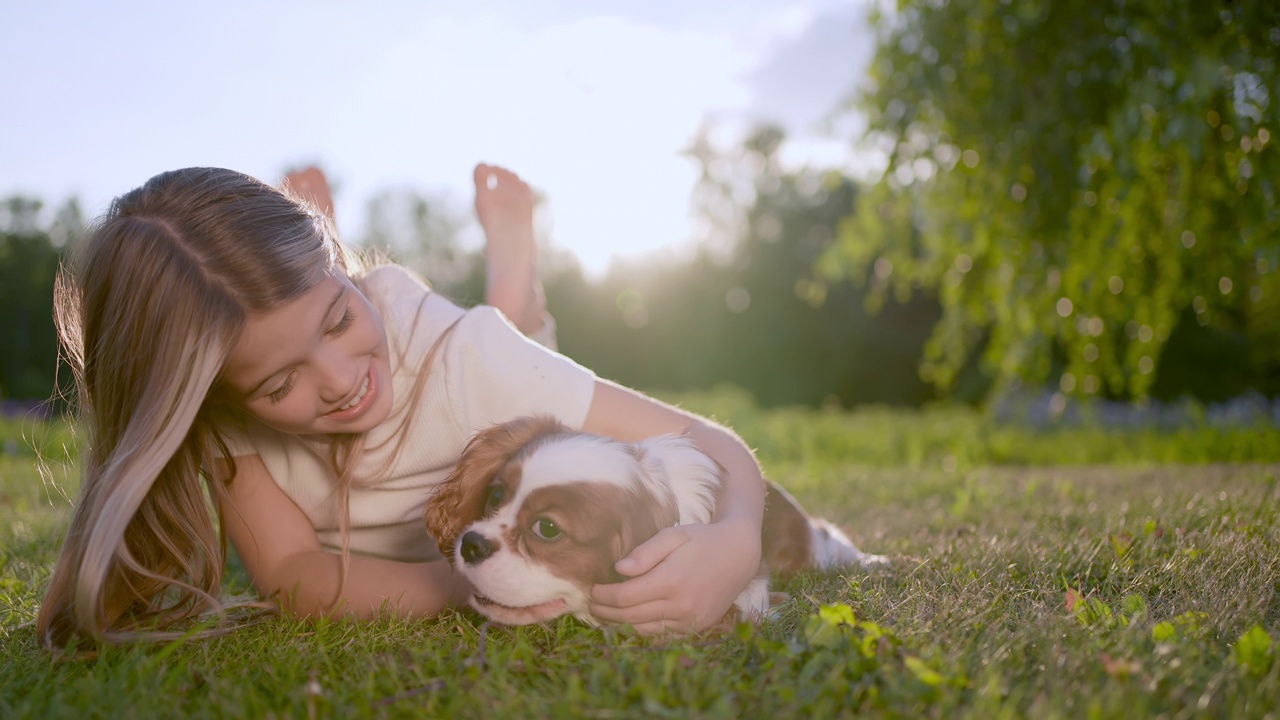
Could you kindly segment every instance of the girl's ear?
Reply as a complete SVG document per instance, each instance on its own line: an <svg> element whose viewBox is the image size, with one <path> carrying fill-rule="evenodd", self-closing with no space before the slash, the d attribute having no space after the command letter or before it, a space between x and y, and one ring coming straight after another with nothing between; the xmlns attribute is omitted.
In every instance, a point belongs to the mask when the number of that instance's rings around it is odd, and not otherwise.
<svg viewBox="0 0 1280 720"><path fill-rule="evenodd" d="M517 456L536 439L565 432L565 427L556 419L544 416L531 416L519 418L482 430L468 442L455 469L433 492L425 507L425 521L427 529L436 539L439 548L446 558L452 558L454 545L462 530L483 516L489 487ZM518 467L509 469L504 479L506 499L514 498L520 477Z"/></svg>

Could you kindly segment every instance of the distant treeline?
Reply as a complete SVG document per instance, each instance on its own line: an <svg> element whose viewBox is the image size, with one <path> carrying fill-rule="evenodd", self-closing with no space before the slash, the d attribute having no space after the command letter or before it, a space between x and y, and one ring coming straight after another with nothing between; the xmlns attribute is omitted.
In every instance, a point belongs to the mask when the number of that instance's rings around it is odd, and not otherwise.
<svg viewBox="0 0 1280 720"><path fill-rule="evenodd" d="M1031 0L1024 2L901 0L893 13L870 12L877 43L867 75L836 112L860 112L859 138L888 162L882 176L858 183L833 170L784 170L777 160L783 133L764 126L733 148L715 147L708 128L685 151L703 171L693 197L705 240L691 259L615 268L603 279L589 282L574 262L548 251L542 271L563 350L604 377L645 389L683 391L733 382L767 405L886 403L912 406L942 397L976 403L1020 385L1049 389L1060 407L1065 396L1221 400L1251 391L1280 396L1280 16L1273 0L1220 4L1186 0ZM47 219L34 199L0 200L0 398L47 398L54 389L56 346L50 316L54 269L84 223L73 203ZM384 248L464 304L483 297L482 262L458 245L458 230L468 222L447 204L408 189L372 197L363 244Z"/></svg>
<svg viewBox="0 0 1280 720"><path fill-rule="evenodd" d="M839 224L852 206L857 186L838 174L814 173L785 174L770 167L749 181L753 201L743 208L727 204L732 189L709 178L700 187L705 204L734 209L736 217L722 218L719 226L731 239L704 249L692 260L659 266L616 267L601 282L587 282L572 265L547 279L547 293L559 326L563 351L607 377L643 388L677 390L700 389L727 382L745 388L763 404L852 405L870 402L917 405L933 398L935 390L921 380L917 369L924 343L941 312L936 301L922 293L904 303L890 302L878 313L868 313L864 293L847 282L828 282L815 271L815 263L833 241Z"/></svg>
<svg viewBox="0 0 1280 720"><path fill-rule="evenodd" d="M915 406L941 397L941 390L919 377L925 343L942 315L940 303L926 287L894 299L822 273L822 259L851 222L860 186L837 172L781 170L773 159L782 135L765 128L735 151L718 154L704 148L704 176L695 194L709 242L691 259L613 268L602 280L588 280L574 261L552 251L542 263L549 305L557 320L561 350L603 376L630 386L654 390L688 391L729 383L749 391L762 405L852 405L875 403ZM0 203L0 328L0 400L42 400L54 396L57 349L52 317L53 280L59 260L85 225L74 202L49 216L36 200L13 198ZM1151 394L1159 399L1189 396L1212 402L1252 389L1276 396L1280 368L1256 361L1263 338L1252 337L1239 326L1200 324L1190 308L1165 343ZM482 262L457 246L458 215L433 199L402 192L372 199L367 244L382 246L462 303L483 298ZM977 360L971 359L945 394L947 398L976 403L985 400L994 384Z"/></svg>
<svg viewBox="0 0 1280 720"><path fill-rule="evenodd" d="M0 401L44 401L53 397L57 372L57 341L53 317L53 287L58 265L68 241L79 233L83 225L78 205L70 202L49 218L44 217L42 202L30 198L12 197L0 201L0 348Z"/></svg>

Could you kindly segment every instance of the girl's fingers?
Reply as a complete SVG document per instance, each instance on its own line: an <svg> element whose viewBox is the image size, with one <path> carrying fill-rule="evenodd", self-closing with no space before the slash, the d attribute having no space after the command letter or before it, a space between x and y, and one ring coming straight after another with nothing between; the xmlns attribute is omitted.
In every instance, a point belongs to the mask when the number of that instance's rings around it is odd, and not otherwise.
<svg viewBox="0 0 1280 720"><path fill-rule="evenodd" d="M696 629L691 627L683 628L674 621L661 620L632 626L638 634L644 636L658 636L682 632L688 632Z"/></svg>
<svg viewBox="0 0 1280 720"><path fill-rule="evenodd" d="M635 548L626 557L615 563L615 569L624 576L633 577L649 572L689 539L688 533L679 527L665 529Z"/></svg>
<svg viewBox="0 0 1280 720"><path fill-rule="evenodd" d="M592 590L592 600L594 606L606 607L613 612L632 610L640 606L664 600L670 595L670 589L666 584L646 575L619 583L595 585ZM605 618L622 622L630 622L631 618L620 619L614 618ZM653 616L642 619L651 619Z"/></svg>
<svg viewBox="0 0 1280 720"><path fill-rule="evenodd" d="M682 618L673 608L673 604L665 600L659 600L628 608L616 608L599 605L591 605L591 612L599 619L612 624L632 626L639 635L657 635L695 632L704 629L693 617Z"/></svg>
<svg viewBox="0 0 1280 720"><path fill-rule="evenodd" d="M640 635L656 635L694 632L700 629L692 618L681 619L673 611L669 602L660 600L633 607L621 609L592 605L592 613L598 618L614 624L631 626Z"/></svg>
<svg viewBox="0 0 1280 720"><path fill-rule="evenodd" d="M671 610L668 602L664 599L657 599L630 606L614 606L597 603L591 604L591 611L594 616L609 623L620 624L628 624L636 626L666 619L671 617Z"/></svg>

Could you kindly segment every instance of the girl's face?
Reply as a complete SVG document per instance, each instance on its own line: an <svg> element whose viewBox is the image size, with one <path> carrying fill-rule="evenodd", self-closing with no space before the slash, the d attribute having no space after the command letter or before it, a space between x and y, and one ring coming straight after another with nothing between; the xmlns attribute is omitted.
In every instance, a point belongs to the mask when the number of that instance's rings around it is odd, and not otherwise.
<svg viewBox="0 0 1280 720"><path fill-rule="evenodd" d="M223 375L231 399L268 427L292 434L366 433L388 417L393 403L388 344L382 321L372 305L344 274L322 281L292 301L266 313L250 317L225 366Z"/></svg>

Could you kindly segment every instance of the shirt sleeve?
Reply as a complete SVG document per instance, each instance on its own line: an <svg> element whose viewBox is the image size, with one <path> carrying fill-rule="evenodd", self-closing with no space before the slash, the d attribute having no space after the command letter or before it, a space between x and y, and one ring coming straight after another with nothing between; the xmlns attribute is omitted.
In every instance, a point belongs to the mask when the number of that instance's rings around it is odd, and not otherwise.
<svg viewBox="0 0 1280 720"><path fill-rule="evenodd" d="M596 378L590 370L524 336L496 308L480 306L468 311L453 329L442 354L447 391L462 433L467 437L486 427L522 416L536 414L553 416L570 427L580 428L584 422L592 399Z"/></svg>

